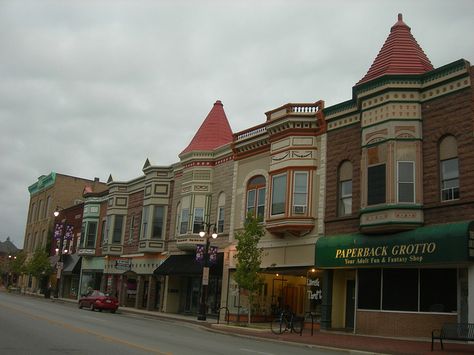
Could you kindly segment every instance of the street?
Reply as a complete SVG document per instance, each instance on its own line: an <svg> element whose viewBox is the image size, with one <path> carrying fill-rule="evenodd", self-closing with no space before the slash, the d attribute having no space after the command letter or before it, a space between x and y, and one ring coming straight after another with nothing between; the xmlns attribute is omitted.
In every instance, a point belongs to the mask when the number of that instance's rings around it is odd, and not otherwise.
<svg viewBox="0 0 474 355"><path fill-rule="evenodd" d="M161 354L174 355L245 354L249 355L256 354L264 355L283 354L344 354L348 352L314 348L261 340L257 340L212 332L201 326L174 320L159 320L136 315L104 312L94 312L78 309L76 304L56 302L51 300L1 292L0 297L0 354L7 354Z"/></svg>

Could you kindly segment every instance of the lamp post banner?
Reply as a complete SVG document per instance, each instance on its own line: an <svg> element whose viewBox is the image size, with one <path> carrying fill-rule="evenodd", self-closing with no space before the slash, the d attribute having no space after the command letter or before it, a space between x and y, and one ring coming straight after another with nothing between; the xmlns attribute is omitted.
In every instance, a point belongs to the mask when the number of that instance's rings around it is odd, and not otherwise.
<svg viewBox="0 0 474 355"><path fill-rule="evenodd" d="M217 263L217 254L218 248L215 246L210 246L209 251L209 261L210 265L213 265Z"/></svg>
<svg viewBox="0 0 474 355"><path fill-rule="evenodd" d="M58 224L55 224L54 234L54 238L57 240L61 238L62 236L63 224L56 223Z"/></svg>
<svg viewBox="0 0 474 355"><path fill-rule="evenodd" d="M196 256L195 260L198 262L202 263L204 259L205 245L202 245L198 244L196 248Z"/></svg>

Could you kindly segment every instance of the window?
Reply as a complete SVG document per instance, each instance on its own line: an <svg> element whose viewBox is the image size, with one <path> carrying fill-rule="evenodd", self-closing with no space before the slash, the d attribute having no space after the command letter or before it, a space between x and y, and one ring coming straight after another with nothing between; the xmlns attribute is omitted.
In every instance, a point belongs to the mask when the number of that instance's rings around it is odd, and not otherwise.
<svg viewBox="0 0 474 355"><path fill-rule="evenodd" d="M193 233L198 233L201 231L202 231L204 219L204 208L195 208L194 210L193 229Z"/></svg>
<svg viewBox="0 0 474 355"><path fill-rule="evenodd" d="M82 247L86 247L85 246L86 241L84 237L86 234L86 223L84 223L86 222L82 223L81 230L81 240L79 245Z"/></svg>
<svg viewBox="0 0 474 355"><path fill-rule="evenodd" d="M149 210L150 206L144 206L142 216L142 226L141 230L140 239L146 239L148 236L148 226Z"/></svg>
<svg viewBox="0 0 474 355"><path fill-rule="evenodd" d="M398 311L452 313L457 311L457 296L458 292L457 279L457 269L443 269L388 268L384 269L358 269L358 308L363 309Z"/></svg>
<svg viewBox="0 0 474 355"><path fill-rule="evenodd" d="M106 220L104 220L102 221L101 232L102 244L106 244Z"/></svg>
<svg viewBox="0 0 474 355"><path fill-rule="evenodd" d="M420 311L425 312L456 312L457 308L457 273L456 269L420 269Z"/></svg>
<svg viewBox="0 0 474 355"><path fill-rule="evenodd" d="M293 214L306 214L307 210L308 198L308 172L295 172L294 175L293 198Z"/></svg>
<svg viewBox="0 0 474 355"><path fill-rule="evenodd" d="M50 212L51 200L51 196L48 196L47 199L45 210L45 218L50 216Z"/></svg>
<svg viewBox="0 0 474 355"><path fill-rule="evenodd" d="M224 229L225 213L225 195L226 194L222 193L219 196L218 202L217 219L217 233L223 233Z"/></svg>
<svg viewBox="0 0 474 355"><path fill-rule="evenodd" d="M39 220L40 219L44 218L43 214L44 214L43 204L43 200L40 200L39 203L38 212L39 216Z"/></svg>
<svg viewBox="0 0 474 355"><path fill-rule="evenodd" d="M247 187L247 192L246 215L250 213L263 221L265 209L266 180L262 175L256 176L249 180Z"/></svg>
<svg viewBox="0 0 474 355"><path fill-rule="evenodd" d="M108 244L109 240L109 238L111 231L110 229L111 225L112 216L107 216L106 219L105 223L105 227L102 228L105 230L105 234L103 234L103 244Z"/></svg>
<svg viewBox="0 0 474 355"><path fill-rule="evenodd" d="M272 181L272 194L271 215L285 214L286 196L287 175L283 174L281 175L273 176Z"/></svg>
<svg viewBox="0 0 474 355"><path fill-rule="evenodd" d="M457 148L457 142L455 136L446 136L441 141L439 146L440 166L441 201L447 201L459 199L459 172Z"/></svg>
<svg viewBox="0 0 474 355"><path fill-rule="evenodd" d="M404 162L398 161L398 202L405 203L411 203L415 202L415 196L414 187L415 183L414 174L414 162Z"/></svg>
<svg viewBox="0 0 474 355"><path fill-rule="evenodd" d="M345 161L340 165L338 173L338 210L338 215L341 216L352 215L352 165L350 161Z"/></svg>
<svg viewBox="0 0 474 355"><path fill-rule="evenodd" d="M129 233L128 244L132 244L133 240L134 233L135 227L135 215L132 215L130 219Z"/></svg>
<svg viewBox="0 0 474 355"><path fill-rule="evenodd" d="M95 244L97 231L97 222L88 222L87 228L86 247L87 248L95 248Z"/></svg>
<svg viewBox="0 0 474 355"><path fill-rule="evenodd" d="M372 166L368 168L368 186L367 205L373 205L383 203L385 203L386 199L386 168L384 163L380 165Z"/></svg>
<svg viewBox="0 0 474 355"><path fill-rule="evenodd" d="M441 197L442 201L454 200L459 198L459 177L458 158L441 161Z"/></svg>
<svg viewBox="0 0 474 355"><path fill-rule="evenodd" d="M186 234L188 229L189 215L189 208L183 208L181 212L180 224L180 228L179 230L180 234Z"/></svg>
<svg viewBox="0 0 474 355"><path fill-rule="evenodd" d="M164 206L154 206L152 225L152 238L157 239L162 239L163 224L164 212Z"/></svg>
<svg viewBox="0 0 474 355"><path fill-rule="evenodd" d="M113 230L112 243L121 243L122 239L122 234L123 222L124 216L122 215L115 215L114 227Z"/></svg>
<svg viewBox="0 0 474 355"><path fill-rule="evenodd" d="M36 205L34 202L31 207L31 211L30 211L31 213L29 217L29 222L33 222L35 221Z"/></svg>
<svg viewBox="0 0 474 355"><path fill-rule="evenodd" d="M383 269L383 283L382 308L385 310L416 311L418 310L418 269Z"/></svg>
<svg viewBox="0 0 474 355"><path fill-rule="evenodd" d="M359 292L358 303L358 308L363 309L380 310L381 306L380 300L381 290L381 269L358 269L358 288Z"/></svg>

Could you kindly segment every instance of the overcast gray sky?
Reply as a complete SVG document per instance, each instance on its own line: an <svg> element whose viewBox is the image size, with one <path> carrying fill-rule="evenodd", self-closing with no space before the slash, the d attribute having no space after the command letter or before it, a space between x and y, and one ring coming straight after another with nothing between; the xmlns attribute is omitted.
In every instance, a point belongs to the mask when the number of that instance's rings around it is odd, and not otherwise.
<svg viewBox="0 0 474 355"><path fill-rule="evenodd" d="M473 32L474 28L474 0L385 1L380 0L354 1L254 1L139 1L42 1L0 0L0 170L2 174L0 188L0 241L9 236L18 247L22 247L29 199L27 187L35 182L39 176L52 171L91 179L98 177L105 182L110 172L116 180L127 180L142 175L141 168L148 157L153 165L165 165L178 161L178 155L187 145L216 100L221 100L234 132L265 122L264 112L290 102L314 102L320 99L326 100L326 107L350 99L352 86L364 76L388 35L400 12L434 66L438 67L461 58L474 62Z"/></svg>

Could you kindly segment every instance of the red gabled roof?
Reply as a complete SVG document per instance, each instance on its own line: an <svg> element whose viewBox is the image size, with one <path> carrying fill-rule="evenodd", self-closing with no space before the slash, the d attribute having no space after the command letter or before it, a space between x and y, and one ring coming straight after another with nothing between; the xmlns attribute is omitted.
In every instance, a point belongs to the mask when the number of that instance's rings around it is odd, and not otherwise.
<svg viewBox="0 0 474 355"><path fill-rule="evenodd" d="M211 151L219 147L232 142L233 134L225 113L224 111L222 102L218 99L189 144L179 155L193 151Z"/></svg>
<svg viewBox="0 0 474 355"><path fill-rule="evenodd" d="M421 74L434 69L430 61L410 32L410 27L403 23L402 14L398 14L398 21L392 26L391 31L384 44L367 73L356 85L366 82L386 74Z"/></svg>

